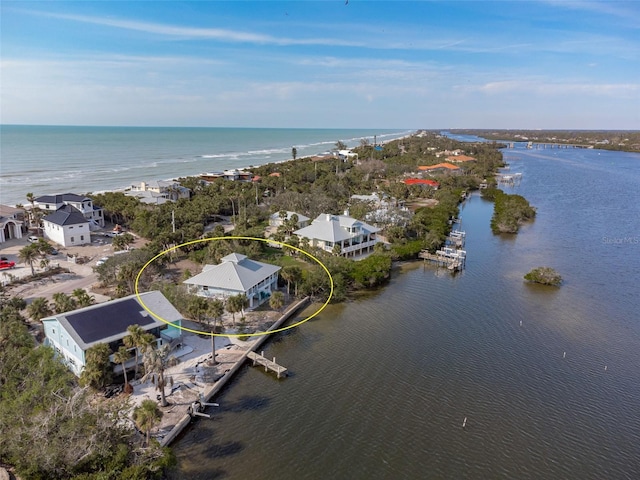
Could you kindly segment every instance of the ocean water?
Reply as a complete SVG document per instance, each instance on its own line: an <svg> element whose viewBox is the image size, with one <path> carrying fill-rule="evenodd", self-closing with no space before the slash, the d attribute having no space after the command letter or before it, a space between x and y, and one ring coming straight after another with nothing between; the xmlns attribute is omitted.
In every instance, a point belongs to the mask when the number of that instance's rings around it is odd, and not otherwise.
<svg viewBox="0 0 640 480"><path fill-rule="evenodd" d="M248 365L215 400L221 407L209 410L213 419L199 419L173 444L180 465L172 478L207 479L425 479L516 479L611 480L640 478L640 198L640 154L589 150L538 150L515 149L503 151L512 171L523 173L522 182L510 190L526 197L537 209L537 217L516 235L493 235L489 226L494 205L475 194L461 206L462 229L467 232L467 268L457 275L418 261L394 272L390 284L371 294L329 308L310 321L268 340L264 352L289 369L290 377L282 380ZM560 288L526 284L522 276L537 265L556 268L566 281Z"/></svg>
<svg viewBox="0 0 640 480"><path fill-rule="evenodd" d="M339 139L350 147L358 145L362 138L382 142L408 135L412 131L357 129L264 129L240 128L95 127L1 125L0 130L0 204L26 203L26 193L31 192L38 195L72 192L78 194L120 189L142 181L168 179L233 168L254 166L291 159L292 148L296 147L298 158L331 150Z"/></svg>

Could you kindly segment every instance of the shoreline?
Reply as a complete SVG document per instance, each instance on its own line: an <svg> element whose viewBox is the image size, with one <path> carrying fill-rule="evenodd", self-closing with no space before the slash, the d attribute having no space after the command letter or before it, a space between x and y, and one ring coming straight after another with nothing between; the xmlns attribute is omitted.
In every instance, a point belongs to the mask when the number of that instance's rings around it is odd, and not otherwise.
<svg viewBox="0 0 640 480"><path fill-rule="evenodd" d="M19 135L8 129L2 132L3 156L0 203L5 205L28 204L25 198L26 192L32 192L37 196L71 192L81 195L125 190L137 182L197 176L204 172L254 168L262 165L291 161L291 148L296 147L299 158L306 158L331 149L337 140L356 147L360 139L378 137L391 140L413 134L416 130L361 129L338 129L326 131L322 129L276 129L272 132L259 129L203 129L168 129L172 133L159 135L153 128L135 131L128 136L125 143L108 128L100 128L88 133L80 127L65 127L69 140L64 142L57 135L47 142L40 127L25 126Z"/></svg>
<svg viewBox="0 0 640 480"><path fill-rule="evenodd" d="M235 337L216 336L216 358L218 362L216 366L206 366L206 362L211 359L210 339L199 339L204 353L189 358L166 370L166 375L181 379L172 387L167 395L169 402L168 407L160 407L164 417L155 428L153 436L157 439L162 447L169 446L191 423L194 417L188 413L193 403L197 401L208 403L232 380L245 363L249 352L254 352L268 340L271 335L260 335L255 340L243 341ZM137 382L131 382L134 389L128 399L134 407L146 399L156 400L157 393L153 385ZM277 329L301 309L309 305L310 301L308 296L289 306L275 322L266 331L268 332ZM201 378L208 375L219 376L213 383L206 382ZM219 339L223 339L227 342L218 343ZM188 353L198 351L196 347Z"/></svg>

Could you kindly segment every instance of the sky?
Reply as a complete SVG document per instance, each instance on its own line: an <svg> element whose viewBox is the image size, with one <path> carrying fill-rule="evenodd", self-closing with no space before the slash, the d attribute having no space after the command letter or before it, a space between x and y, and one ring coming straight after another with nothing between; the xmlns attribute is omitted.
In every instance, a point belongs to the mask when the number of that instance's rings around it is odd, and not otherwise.
<svg viewBox="0 0 640 480"><path fill-rule="evenodd" d="M582 1L537 0L523 1L387 1L341 0L277 2L273 1L74 1L1 1L0 6L0 124L318 128L389 128L640 129L640 1Z"/></svg>

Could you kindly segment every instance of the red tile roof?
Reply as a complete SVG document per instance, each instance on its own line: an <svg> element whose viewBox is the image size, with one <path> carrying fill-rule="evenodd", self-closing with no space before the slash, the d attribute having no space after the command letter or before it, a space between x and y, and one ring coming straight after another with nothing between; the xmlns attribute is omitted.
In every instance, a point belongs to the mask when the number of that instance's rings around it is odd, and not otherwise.
<svg viewBox="0 0 640 480"><path fill-rule="evenodd" d="M433 180L425 179L413 178L409 178L404 180L404 183L408 185L428 185L434 187L439 187L439 183Z"/></svg>

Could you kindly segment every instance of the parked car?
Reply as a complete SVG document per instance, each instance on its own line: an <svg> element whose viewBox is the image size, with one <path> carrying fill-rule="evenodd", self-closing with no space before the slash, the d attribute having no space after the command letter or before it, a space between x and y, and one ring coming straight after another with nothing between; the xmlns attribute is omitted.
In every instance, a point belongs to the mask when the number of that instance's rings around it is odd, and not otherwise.
<svg viewBox="0 0 640 480"><path fill-rule="evenodd" d="M59 254L59 251L57 249L53 248L52 249L50 252L50 255L54 255L54 256Z"/></svg>
<svg viewBox="0 0 640 480"><path fill-rule="evenodd" d="M104 264L109 258L110 257L102 257L96 262L96 266L99 266Z"/></svg>
<svg viewBox="0 0 640 480"><path fill-rule="evenodd" d="M28 236L28 241L33 243L38 242L40 238L32 235L33 236Z"/></svg>
<svg viewBox="0 0 640 480"><path fill-rule="evenodd" d="M0 260L0 270L9 269L15 268L15 262L13 261L4 260Z"/></svg>

